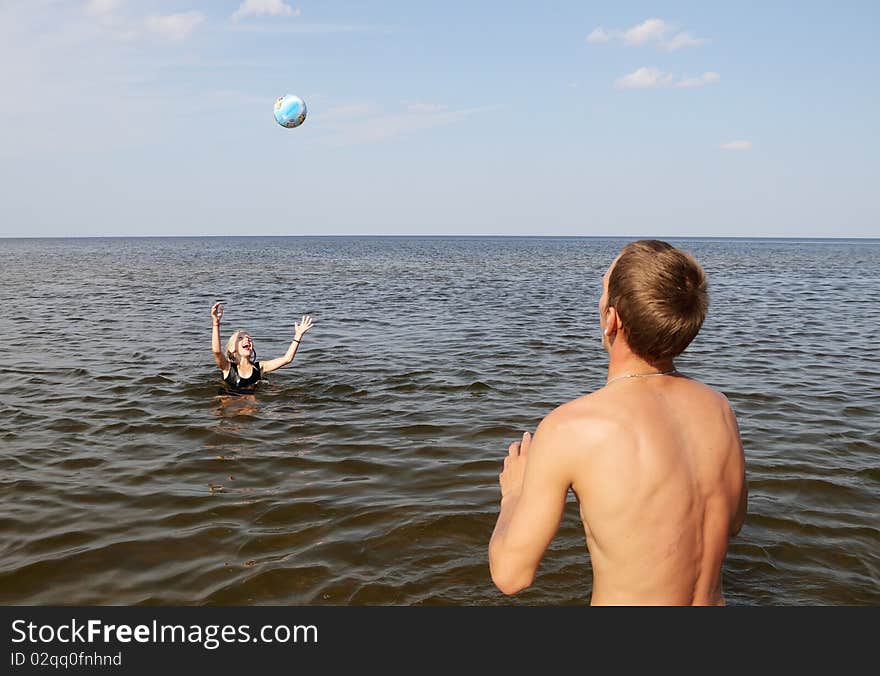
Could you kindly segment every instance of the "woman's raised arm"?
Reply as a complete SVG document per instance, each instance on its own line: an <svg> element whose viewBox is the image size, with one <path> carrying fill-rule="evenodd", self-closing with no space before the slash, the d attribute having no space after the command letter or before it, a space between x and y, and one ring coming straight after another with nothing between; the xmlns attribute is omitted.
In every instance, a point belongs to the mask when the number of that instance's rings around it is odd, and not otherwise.
<svg viewBox="0 0 880 676"><path fill-rule="evenodd" d="M274 359L260 362L261 371L265 374L275 370L290 363L293 359L299 346L301 340L304 333L308 331L313 325L310 316L306 315L301 318L301 323L295 323L295 336L284 356Z"/></svg>
<svg viewBox="0 0 880 676"><path fill-rule="evenodd" d="M211 307L212 325L212 350L215 361L220 369L225 372L230 368L229 363L221 348L220 333L220 322L223 312L223 307L221 303L217 302Z"/></svg>

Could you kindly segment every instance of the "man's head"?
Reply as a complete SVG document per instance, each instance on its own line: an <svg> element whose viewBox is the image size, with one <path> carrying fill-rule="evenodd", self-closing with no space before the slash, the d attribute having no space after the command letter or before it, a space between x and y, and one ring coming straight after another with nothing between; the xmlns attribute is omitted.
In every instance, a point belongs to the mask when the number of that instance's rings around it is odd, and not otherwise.
<svg viewBox="0 0 880 676"><path fill-rule="evenodd" d="M600 322L604 335L603 342L609 351L615 338L622 333L631 352L650 362L658 362L674 358L687 347L700 330L708 308L707 280L704 271L691 255L659 240L640 240L628 244L613 262L603 278L603 293L600 303Z"/></svg>

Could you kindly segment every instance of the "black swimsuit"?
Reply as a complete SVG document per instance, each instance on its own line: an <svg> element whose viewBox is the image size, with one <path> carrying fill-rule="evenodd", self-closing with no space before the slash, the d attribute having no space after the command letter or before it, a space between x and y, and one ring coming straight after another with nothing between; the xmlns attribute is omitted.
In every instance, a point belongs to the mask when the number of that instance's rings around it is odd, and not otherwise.
<svg viewBox="0 0 880 676"><path fill-rule="evenodd" d="M237 391L253 389L261 379L262 375L259 361L253 363L253 370L251 374L248 378L242 378L238 372L237 366L234 362L230 362L230 370L224 378L224 382L232 389Z"/></svg>

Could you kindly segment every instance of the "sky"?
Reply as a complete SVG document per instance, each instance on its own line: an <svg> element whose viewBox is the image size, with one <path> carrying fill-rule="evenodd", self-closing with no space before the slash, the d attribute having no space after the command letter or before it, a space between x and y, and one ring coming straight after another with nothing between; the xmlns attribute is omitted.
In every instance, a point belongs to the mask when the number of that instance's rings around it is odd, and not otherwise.
<svg viewBox="0 0 880 676"><path fill-rule="evenodd" d="M233 0L0 0L0 236L335 235L520 235L698 237L880 237L880 90L878 86L880 2L472 2ZM273 102L284 93L303 97L309 112L302 126L289 130L273 121Z"/></svg>

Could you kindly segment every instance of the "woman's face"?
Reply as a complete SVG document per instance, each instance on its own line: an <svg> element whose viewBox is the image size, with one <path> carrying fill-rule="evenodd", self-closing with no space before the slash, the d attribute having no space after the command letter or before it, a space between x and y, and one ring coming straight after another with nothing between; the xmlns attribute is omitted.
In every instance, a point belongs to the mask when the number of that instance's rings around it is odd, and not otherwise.
<svg viewBox="0 0 880 676"><path fill-rule="evenodd" d="M237 336L235 344L235 354L239 355L240 357L249 358L253 351L253 343L249 334L242 332Z"/></svg>

